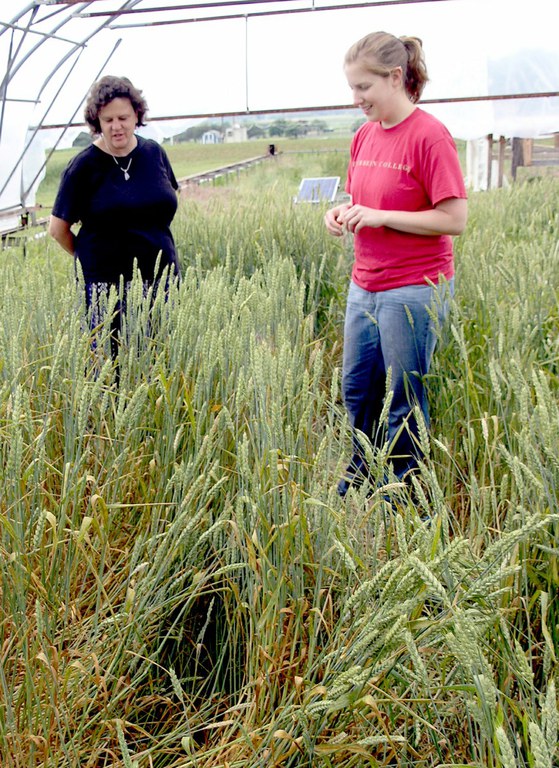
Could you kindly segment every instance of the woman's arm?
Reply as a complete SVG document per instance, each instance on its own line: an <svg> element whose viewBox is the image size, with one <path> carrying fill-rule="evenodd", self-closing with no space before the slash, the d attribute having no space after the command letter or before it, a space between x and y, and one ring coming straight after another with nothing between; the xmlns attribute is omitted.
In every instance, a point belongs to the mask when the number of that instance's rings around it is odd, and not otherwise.
<svg viewBox="0 0 559 768"><path fill-rule="evenodd" d="M48 232L69 254L74 255L75 251L75 236L71 229L71 225L66 221L55 216L51 215L49 223Z"/></svg>
<svg viewBox="0 0 559 768"><path fill-rule="evenodd" d="M401 211L372 209L359 205L350 206L337 220L352 232L357 232L365 226L376 228L383 226L407 233L423 235L460 235L464 230L467 219L467 200L459 198L449 198L442 201L432 209L421 211Z"/></svg>

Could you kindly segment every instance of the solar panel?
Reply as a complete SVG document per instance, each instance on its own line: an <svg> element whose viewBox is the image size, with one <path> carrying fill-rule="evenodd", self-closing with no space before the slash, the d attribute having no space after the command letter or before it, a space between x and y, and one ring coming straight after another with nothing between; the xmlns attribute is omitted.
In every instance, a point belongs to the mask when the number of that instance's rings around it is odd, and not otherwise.
<svg viewBox="0 0 559 768"><path fill-rule="evenodd" d="M326 201L332 202L336 196L340 180L340 177L319 177L317 178L306 178L302 179L295 202L309 202L316 203Z"/></svg>

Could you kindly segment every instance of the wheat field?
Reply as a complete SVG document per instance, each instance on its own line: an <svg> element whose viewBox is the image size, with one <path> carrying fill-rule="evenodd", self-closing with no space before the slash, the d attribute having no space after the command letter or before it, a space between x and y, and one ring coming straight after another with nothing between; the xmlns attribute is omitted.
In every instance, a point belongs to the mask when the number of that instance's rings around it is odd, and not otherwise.
<svg viewBox="0 0 559 768"><path fill-rule="evenodd" d="M131 290L119 360L120 387L106 349L110 329L100 326L95 352L84 324L80 289L68 258L54 243L40 238L3 252L0 267L0 589L0 751L2 768L292 768L388 766L476 766L550 768L557 764L559 473L559 246L558 179L548 178L471 196L468 230L457 242L457 295L430 374L432 431L421 435L426 458L413 490L391 483L368 496L366 488L341 501L334 490L351 444L340 395L341 334L352 242L329 239L322 224L323 206L292 204L301 176L344 174L344 156L284 157L259 166L233 185L192 191L183 197L174 228L183 271L181 282L164 295L144 297L140 281ZM380 478L385 470L383 452L370 458Z"/></svg>

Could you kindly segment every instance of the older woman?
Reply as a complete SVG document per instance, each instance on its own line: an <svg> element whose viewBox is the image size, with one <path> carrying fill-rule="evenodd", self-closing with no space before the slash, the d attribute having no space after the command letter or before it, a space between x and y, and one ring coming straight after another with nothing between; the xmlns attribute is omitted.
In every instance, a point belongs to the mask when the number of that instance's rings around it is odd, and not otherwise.
<svg viewBox="0 0 559 768"><path fill-rule="evenodd" d="M105 76L92 86L85 108L85 119L95 139L92 144L74 157L63 172L49 225L49 232L67 252L76 257L80 263L85 282L87 306L91 306L96 296L123 281L125 286L132 279L136 262L144 282L149 284L158 279L165 267L178 276L179 268L170 226L177 209L177 194L178 184L166 154L158 143L135 134L135 128L143 125L148 106L141 93L126 77ZM78 222L79 229L76 234L71 227ZM154 271L159 256L159 273ZM121 326L117 316L116 331Z"/></svg>

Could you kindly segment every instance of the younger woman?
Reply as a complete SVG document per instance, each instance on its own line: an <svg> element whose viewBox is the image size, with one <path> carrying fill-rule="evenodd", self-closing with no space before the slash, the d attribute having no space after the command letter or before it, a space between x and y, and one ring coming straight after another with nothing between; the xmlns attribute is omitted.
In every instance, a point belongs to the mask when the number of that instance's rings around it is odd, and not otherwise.
<svg viewBox="0 0 559 768"><path fill-rule="evenodd" d="M455 144L447 129L437 119L416 106L428 78L420 39L412 37L397 38L382 31L364 37L350 48L345 57L345 72L356 105L362 109L367 121L358 129L352 142L346 189L352 200L327 211L324 222L331 235L340 236L346 231L354 234L354 263L346 310L342 385L344 400L353 429L365 434L374 446L383 443L379 421L386 392L387 375L390 387L388 430L393 468L399 479L414 469L420 456L415 408L419 406L428 427L429 417L425 382L436 341L436 325L445 317L448 295L453 293L454 270L452 237L463 233L467 217L466 193ZM355 431L353 457L337 489L343 497L352 485L361 485L368 473L360 437Z"/></svg>

